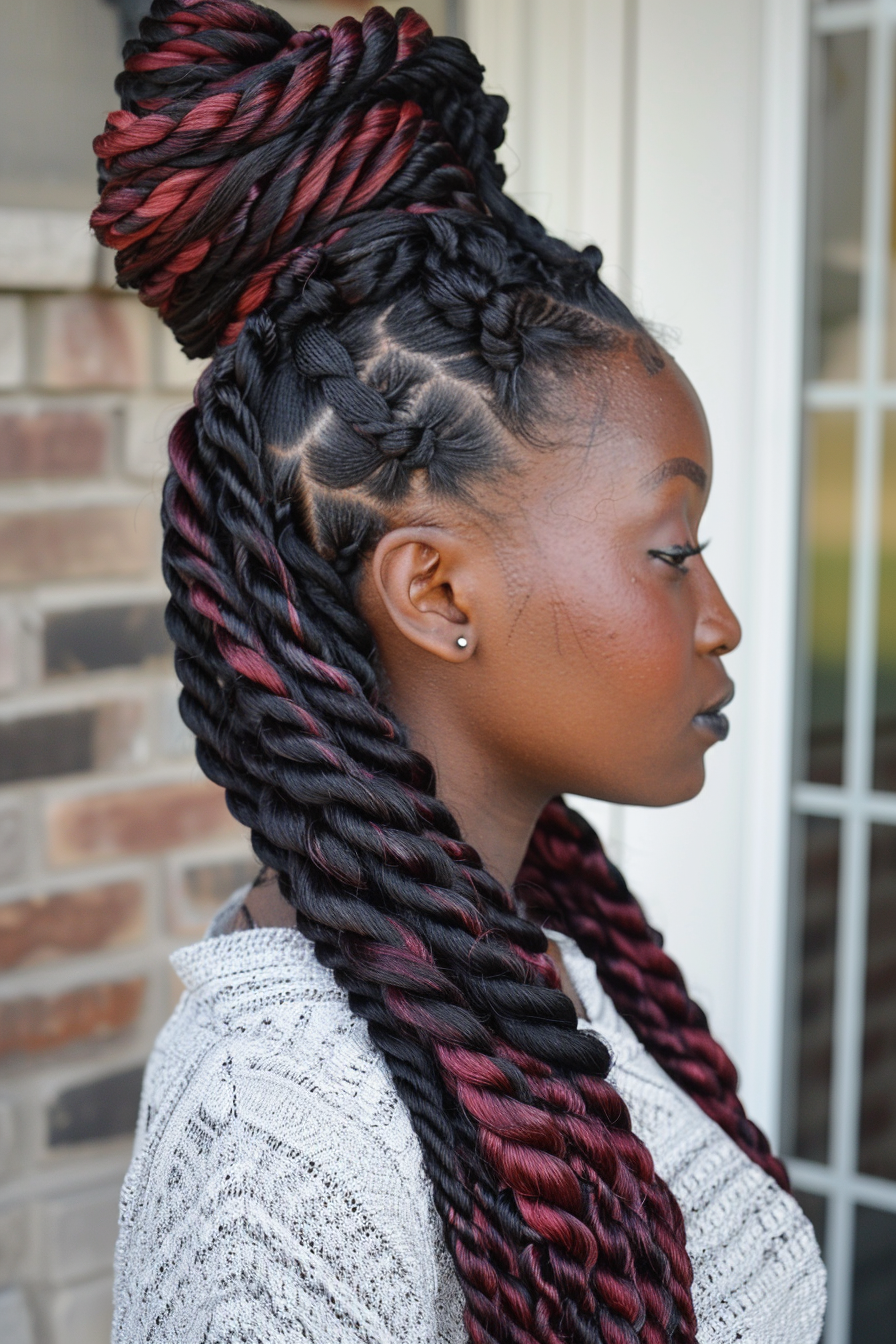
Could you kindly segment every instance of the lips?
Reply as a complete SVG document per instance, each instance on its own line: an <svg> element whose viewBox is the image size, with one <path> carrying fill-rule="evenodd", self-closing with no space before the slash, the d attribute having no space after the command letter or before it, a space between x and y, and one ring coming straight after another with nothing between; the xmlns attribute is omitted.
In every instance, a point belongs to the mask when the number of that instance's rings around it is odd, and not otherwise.
<svg viewBox="0 0 896 1344"><path fill-rule="evenodd" d="M721 711L733 700L734 690L733 684L726 695L704 710L695 715L693 721L694 725L710 734L718 741L723 741L727 738L730 727L728 717Z"/></svg>

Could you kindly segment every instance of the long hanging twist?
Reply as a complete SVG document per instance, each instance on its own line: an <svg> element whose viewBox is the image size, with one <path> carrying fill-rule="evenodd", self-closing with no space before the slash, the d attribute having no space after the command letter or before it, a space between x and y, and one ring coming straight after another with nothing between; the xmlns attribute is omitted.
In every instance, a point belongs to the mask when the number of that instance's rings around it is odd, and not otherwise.
<svg viewBox="0 0 896 1344"><path fill-rule="evenodd" d="M229 681L233 719L249 729L240 739L207 726L208 692L186 688L184 714L199 736L202 768L228 788L234 813L251 828L258 855L281 873L284 892L298 910L300 925L351 996L352 1008L377 1027L376 1041L391 1063L390 1032L430 1051L442 1088L478 1131L472 1169L448 1179L442 1106L416 1118L430 1173L439 1183L449 1245L462 1238L457 1255L483 1254L472 1208L502 1210L501 1188L515 1193L498 1229L522 1233L531 1250L518 1258L513 1278L528 1289L512 1294L518 1321L535 1339L535 1304L558 1274L557 1309L586 1323L604 1302L607 1338L675 1338L680 1316L687 1333L689 1268L680 1250L681 1218L631 1130L624 1107L605 1081L609 1060L600 1041L576 1031L575 1013L557 985L539 930L515 914L509 899L460 846L454 834L439 833L434 798L420 794L413 777L420 771L389 719L344 672L325 666L304 646L302 597L278 559L273 513L260 504L266 485L259 477L261 446L243 387L240 402L208 380L194 455L181 437L171 456L177 470L166 496L168 581L182 585L173 626L192 619L189 608L211 623L221 663L219 681ZM338 743L339 699L354 701L352 725L395 748L391 778L375 777ZM210 549L199 558L191 541L214 529L214 519L226 519L227 569L222 574ZM410 1076L411 1060L400 1053L403 1094L417 1107L434 1086L432 1070ZM252 328L239 340L233 371L237 382L255 377ZM496 1284L495 1300L479 1321L489 1332L511 1307L507 1289ZM631 1241L651 1258L651 1277L643 1285ZM203 517L197 477L217 484ZM548 1115L563 1099L572 1113L560 1130ZM458 1180L471 1187L472 1207L458 1204Z"/></svg>

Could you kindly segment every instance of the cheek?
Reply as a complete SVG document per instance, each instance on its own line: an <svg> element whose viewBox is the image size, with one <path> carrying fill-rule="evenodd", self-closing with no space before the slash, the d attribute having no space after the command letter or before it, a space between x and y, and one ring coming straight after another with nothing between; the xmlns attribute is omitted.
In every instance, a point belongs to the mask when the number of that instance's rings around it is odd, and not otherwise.
<svg viewBox="0 0 896 1344"><path fill-rule="evenodd" d="M616 555L585 572L567 576L566 587L540 588L532 617L540 629L539 646L549 651L555 678L598 696L605 707L620 713L628 704L642 714L652 705L659 707L685 687L693 670L694 620L683 584L662 574L637 574Z"/></svg>
<svg viewBox="0 0 896 1344"><path fill-rule="evenodd" d="M701 747L691 728L695 648L693 617L684 585L661 574L634 574L619 555L608 555L584 571L581 565L543 569L519 595L492 609L494 636L484 647L475 694L467 704L479 732L517 770L558 788L619 801L658 805L692 796L702 785Z"/></svg>
<svg viewBox="0 0 896 1344"><path fill-rule="evenodd" d="M526 694L550 718L555 707L568 714L571 704L601 704L618 712L629 702L662 702L682 689L694 672L695 616L686 580L651 568L661 562L644 562L631 543L596 547L593 524L583 535L572 525L561 545L555 527L543 545L530 545L525 552L503 555L494 582L487 585L489 600L488 623L496 638L489 640L488 653L499 698L514 685L516 703Z"/></svg>
<svg viewBox="0 0 896 1344"><path fill-rule="evenodd" d="M608 671L617 676L632 692L639 691L650 701L662 704L668 696L681 692L689 682L693 671L694 643L694 620L686 595L675 580L671 584L664 575L635 578L629 575L626 580L626 587L613 614L615 635L614 646L619 650Z"/></svg>

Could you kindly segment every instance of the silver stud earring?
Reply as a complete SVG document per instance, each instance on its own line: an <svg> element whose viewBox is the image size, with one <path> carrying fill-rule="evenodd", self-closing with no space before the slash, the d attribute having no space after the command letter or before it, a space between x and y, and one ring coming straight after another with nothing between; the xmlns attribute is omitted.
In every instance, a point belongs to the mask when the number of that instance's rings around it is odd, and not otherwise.
<svg viewBox="0 0 896 1344"><path fill-rule="evenodd" d="M462 649L466 648L468 644L468 640L464 637L457 637L456 643L458 647Z"/></svg>

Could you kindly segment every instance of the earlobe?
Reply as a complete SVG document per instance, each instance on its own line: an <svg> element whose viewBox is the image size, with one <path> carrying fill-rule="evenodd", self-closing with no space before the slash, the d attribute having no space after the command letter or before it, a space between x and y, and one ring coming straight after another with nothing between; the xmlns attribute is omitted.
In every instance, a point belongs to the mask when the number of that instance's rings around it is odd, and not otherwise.
<svg viewBox="0 0 896 1344"><path fill-rule="evenodd" d="M475 644L469 597L469 575L462 543L448 532L434 528L402 528L389 533L381 539L371 559L370 572L381 602L396 632L420 648L449 662L463 662L473 655Z"/></svg>

